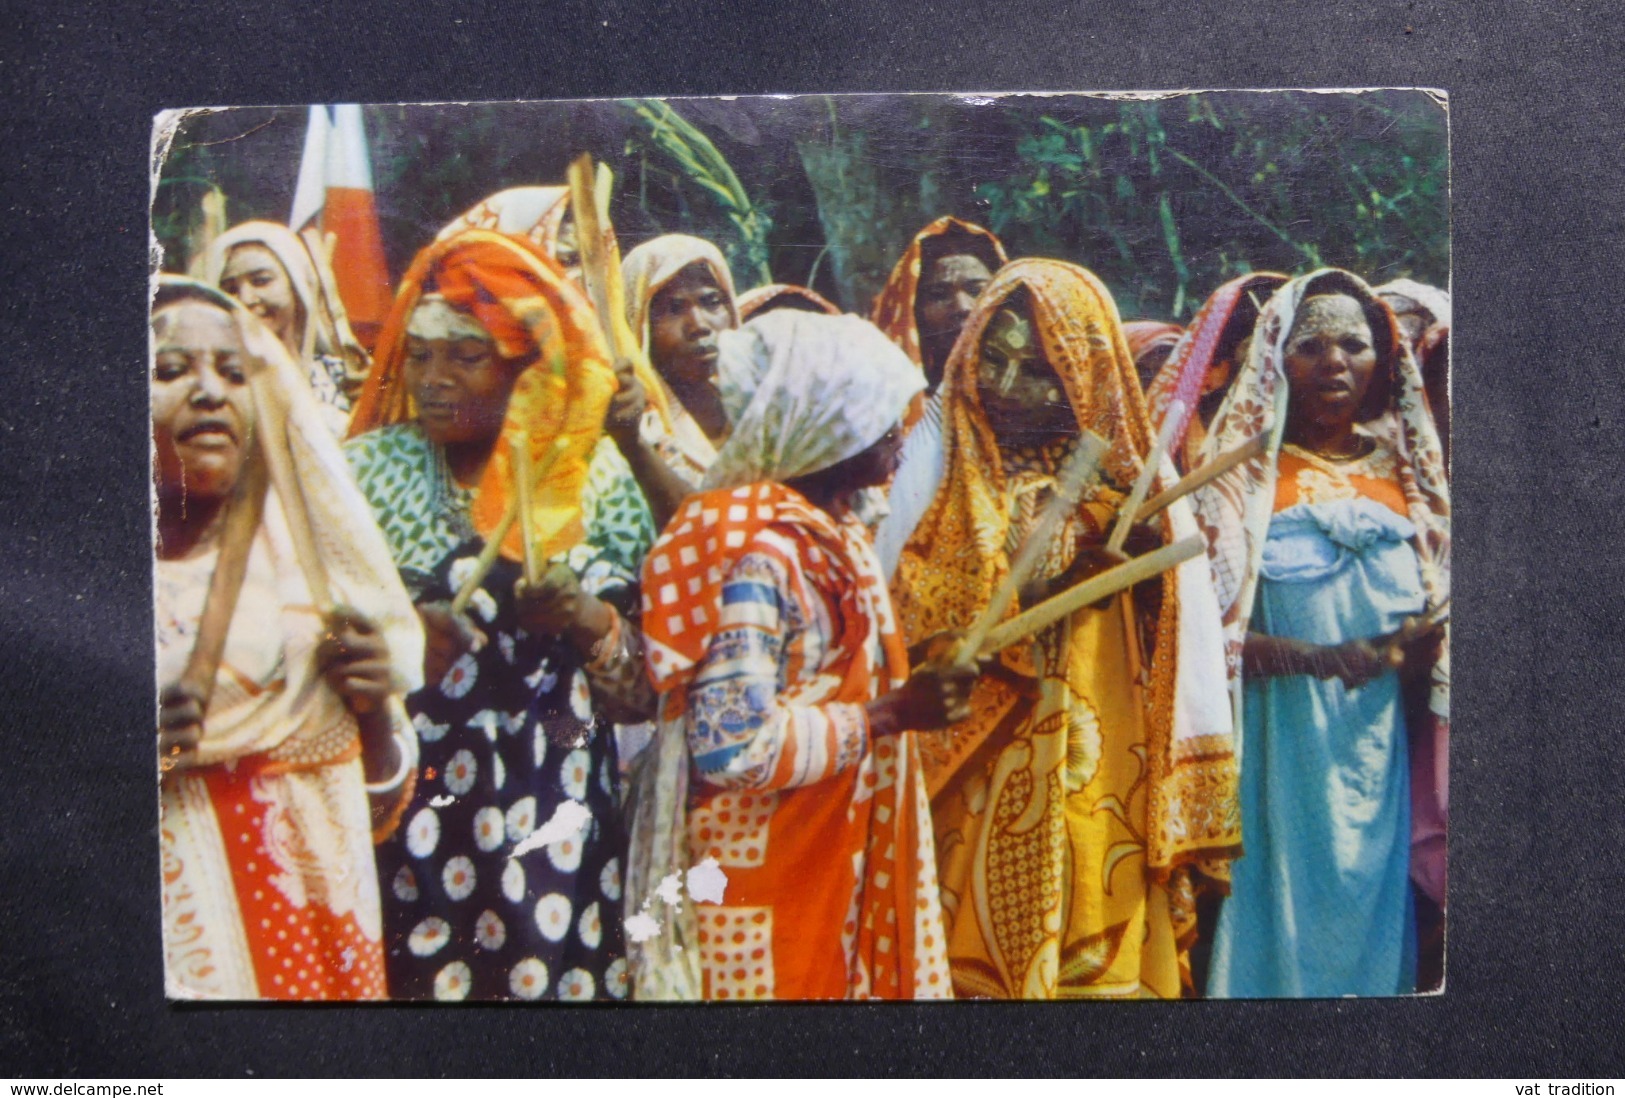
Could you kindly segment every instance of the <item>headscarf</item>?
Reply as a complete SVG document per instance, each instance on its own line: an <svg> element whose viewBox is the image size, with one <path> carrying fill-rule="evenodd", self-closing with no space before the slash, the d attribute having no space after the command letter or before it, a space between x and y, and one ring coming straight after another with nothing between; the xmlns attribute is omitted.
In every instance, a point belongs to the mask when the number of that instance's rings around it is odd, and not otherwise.
<svg viewBox="0 0 1625 1098"><path fill-rule="evenodd" d="M1448 331L1451 326L1451 300L1448 292L1410 279L1396 279L1375 288L1374 293L1380 298L1402 297L1414 302L1419 308L1415 310L1394 310L1401 315L1406 312L1419 312L1424 318L1424 334L1438 327Z"/></svg>
<svg viewBox="0 0 1625 1098"><path fill-rule="evenodd" d="M282 265L302 309L304 330L300 333L298 354L303 363L309 363L319 356L331 356L343 360L350 385L355 385L370 370L371 359L352 331L325 249L313 229L298 235L283 225L264 220L241 223L214 239L205 255L200 279L218 287L232 250L241 245L259 245L270 251Z"/></svg>
<svg viewBox="0 0 1625 1098"><path fill-rule="evenodd" d="M1160 431L1170 407L1177 401L1182 413L1170 445L1170 453L1181 454L1188 434L1199 445L1204 433L1198 413L1211 372L1217 365L1218 351L1227 338L1237 336L1234 326L1250 315L1254 317L1271 294L1287 281L1287 276L1269 272L1253 272L1228 281L1213 292L1178 339L1176 345L1146 391L1148 409L1156 429Z"/></svg>
<svg viewBox="0 0 1625 1098"><path fill-rule="evenodd" d="M401 582L382 534L370 519L371 512L294 359L278 339L237 301L211 285L178 276L161 275L153 309L192 299L226 310L238 326L257 392L269 393L287 412L285 433L268 434L263 413L257 404L254 433L258 446L282 448L300 499L289 501L274 486L269 488L256 551L270 552L282 592L299 592L301 601L310 602L309 586L293 548L286 515L293 506L305 509L313 532L317 559L335 604L356 610L373 624L386 642L397 699L421 686L424 644L421 622ZM307 708L315 697L338 717L342 702L330 692L315 691L321 679L313 658L288 662L286 687L264 704L232 709L246 714L238 724L209 719L198 752L199 763L210 764L273 751L312 719Z"/></svg>
<svg viewBox="0 0 1625 1098"><path fill-rule="evenodd" d="M1177 343L1184 330L1181 326L1170 322L1145 320L1123 322L1123 330L1132 356L1137 364L1141 358L1154 349L1171 348Z"/></svg>
<svg viewBox="0 0 1625 1098"><path fill-rule="evenodd" d="M578 543L583 535L580 500L593 450L600 437L607 408L617 386L603 334L591 306L554 261L528 240L475 228L435 242L420 252L405 276L379 339L377 361L351 421L351 438L374 428L416 420L417 414L405 380L406 335L412 315L426 293L436 293L457 310L471 314L492 337L498 356L526 364L512 391L501 432L477 489L471 516L477 533L489 538L506 511L513 483L512 440L525 438L538 469L560 447L546 479L538 485L532 509L532 541L544 558L563 553ZM523 558L522 534L516 522L501 550L510 560Z"/></svg>
<svg viewBox="0 0 1625 1098"><path fill-rule="evenodd" d="M755 288L740 295L737 301L741 322L747 321L757 314L782 308L821 313L829 315L840 315L841 309L816 292L808 288L790 284L769 284Z"/></svg>
<svg viewBox="0 0 1625 1098"><path fill-rule="evenodd" d="M623 258L622 267L628 323L647 354L650 347L650 310L654 297L688 266L699 262L706 267L727 298L729 310L736 324L740 320L732 275L725 258L715 245L701 238L679 234L667 234L638 245Z"/></svg>
<svg viewBox="0 0 1625 1098"><path fill-rule="evenodd" d="M705 488L727 487L763 481L792 479L830 467L869 448L897 424L912 398L925 386L919 371L872 323L855 316L830 316L782 309L758 317L739 330L722 333L719 340L718 387L732 430L706 477Z"/></svg>
<svg viewBox="0 0 1625 1098"><path fill-rule="evenodd" d="M912 640L971 625L1009 570L1005 547L1010 517L1001 501L1005 476L1000 450L978 396L976 378L984 334L993 318L1015 292L1025 289L1046 358L1061 381L1080 430L1091 430L1109 444L1100 469L1107 490L1128 493L1154 443L1150 423L1115 303L1102 283L1088 270L1058 260L1028 258L1006 264L983 292L948 361L943 384L946 467L939 493L913 535L892 588L906 636ZM1166 876L1175 866L1228 853L1236 846L1233 736L1225 705L1218 633L1204 562L1198 557L1161 576L1161 606L1151 653L1145 724L1148 751L1147 864L1151 873ZM1160 517L1165 544L1196 532L1187 511L1177 502ZM1176 478L1172 464L1165 460L1158 479L1164 487Z"/></svg>
<svg viewBox="0 0 1625 1098"><path fill-rule="evenodd" d="M930 223L916 235L894 267L884 287L876 298L871 315L873 322L907 354L910 360L923 367L923 355L915 312L925 250L929 242L949 234L967 236L964 251L981 257L994 274L1008 261L1003 246L996 236L985 228L945 215Z"/></svg>
<svg viewBox="0 0 1625 1098"><path fill-rule="evenodd" d="M1324 269L1290 280L1271 297L1261 313L1245 360L1212 424L1200 458L1204 463L1259 438L1266 439L1266 451L1226 472L1194 495L1198 521L1206 538L1225 632L1228 664L1233 688L1239 687L1242 649L1252 612L1261 559L1274 506L1278 456L1286 424L1288 401L1285 347L1302 304L1308 297L1330 293L1347 294L1361 303L1369 317L1375 312L1387 330L1372 333L1393 350L1374 384L1389 381L1389 412L1393 419L1392 439L1409 516L1415 526L1424 584L1431 606L1449 595L1450 504L1439 437L1428 411L1420 373L1388 307L1360 277L1339 269Z"/></svg>
<svg viewBox="0 0 1625 1098"><path fill-rule="evenodd" d="M447 240L469 229L486 229L506 235L525 238L555 259L559 232L564 218L569 210L569 188L561 186L529 186L505 189L484 199L448 223L436 237L437 242Z"/></svg>

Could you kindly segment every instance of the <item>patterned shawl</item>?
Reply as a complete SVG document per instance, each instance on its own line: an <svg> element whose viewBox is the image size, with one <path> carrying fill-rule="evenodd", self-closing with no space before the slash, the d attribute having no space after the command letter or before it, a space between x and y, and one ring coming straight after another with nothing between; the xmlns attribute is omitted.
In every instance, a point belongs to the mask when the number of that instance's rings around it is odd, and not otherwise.
<svg viewBox="0 0 1625 1098"><path fill-rule="evenodd" d="M513 482L511 439L525 438L538 467L561 441L559 455L533 501L531 537L544 558L566 552L583 537L580 500L589 465L616 382L602 331L589 303L553 260L526 240L475 228L433 243L419 254L405 276L378 342L377 364L361 396L351 424L351 438L372 429L417 419L405 381L406 330L423 293L440 293L453 307L472 314L491 335L500 357L527 363L514 387L499 438L477 489L471 516L477 533L488 538L504 516ZM510 559L523 559L521 531L516 523L501 550Z"/></svg>
<svg viewBox="0 0 1625 1098"><path fill-rule="evenodd" d="M1287 276L1268 272L1253 272L1227 282L1212 293L1182 335L1146 391L1148 410L1159 431L1170 407L1177 400L1183 411L1170 447L1171 453L1182 453L1187 434L1195 434L1199 445L1202 430L1197 410L1221 345L1238 335L1234 326L1246 323L1276 289L1287 281Z"/></svg>
<svg viewBox="0 0 1625 1098"><path fill-rule="evenodd" d="M987 264L990 272L996 273L1008 260L1003 246L995 235L982 227L945 215L930 223L918 233L900 258L875 301L871 316L874 323L905 352L914 363L923 367L923 356L915 311L926 242L951 233L966 234L975 239L968 244Z"/></svg>
<svg viewBox="0 0 1625 1098"><path fill-rule="evenodd" d="M768 284L745 292L738 297L738 306L741 322L747 321L758 313L784 308L835 315L840 315L841 309L810 288L787 284Z"/></svg>
<svg viewBox="0 0 1625 1098"><path fill-rule="evenodd" d="M1026 290L1047 359L1060 378L1080 429L1091 430L1109 443L1095 497L1112 503L1130 490L1154 438L1115 303L1100 281L1084 268L1051 259L1021 259L1004 266L983 293L950 357L943 381L945 473L935 500L913 534L892 587L906 638L912 643L943 630L968 627L1009 571L1006 539L1011 519L1003 501L1005 478L1001 453L977 393L976 374L985 329L1002 305L1018 290ZM1217 633L1204 566L1199 558L1163 575L1161 607L1151 650L1145 721L1149 750L1147 864L1152 873L1165 875L1176 866L1230 851L1236 845L1233 736L1224 706ZM1176 504L1161 519L1165 544L1194 531L1187 512ZM1165 461L1158 477L1164 485L1174 480L1172 464ZM960 765L965 754L936 760L937 767Z"/></svg>
<svg viewBox="0 0 1625 1098"><path fill-rule="evenodd" d="M530 186L505 189L484 199L448 223L436 237L436 241L445 241L469 229L486 229L506 235L524 238L555 258L560 228L569 208L569 188L560 186Z"/></svg>
<svg viewBox="0 0 1625 1098"><path fill-rule="evenodd" d="M1157 348L1172 348L1178 341L1184 330L1181 326L1170 322L1143 320L1123 322L1123 330L1132 356L1137 363L1144 355Z"/></svg>
<svg viewBox="0 0 1625 1098"><path fill-rule="evenodd" d="M283 225L266 221L251 221L238 224L214 240L206 252L200 278L209 285L218 286L232 249L245 244L261 245L275 255L287 274L304 314L304 327L298 338L298 355L307 364L319 356L330 356L343 360L352 379L366 374L372 361L352 331L324 248L311 230L298 235Z"/></svg>
<svg viewBox="0 0 1625 1098"><path fill-rule="evenodd" d="M1316 294L1343 293L1380 312L1387 325L1387 343L1397 352L1380 367L1392 378L1389 432L1398 457L1400 481L1417 532L1417 547L1430 606L1449 596L1450 503L1439 437L1428 413L1421 375L1388 307L1360 277L1342 270L1325 269L1287 281L1270 299L1260 315L1248 353L1211 427L1199 460L1205 462L1261 437L1268 441L1265 452L1235 467L1195 494L1196 517L1206 539L1225 630L1228 667L1239 706L1242 649L1253 608L1261 558L1274 505L1278 457L1289 403L1284 348L1304 299Z"/></svg>
<svg viewBox="0 0 1625 1098"><path fill-rule="evenodd" d="M259 445L282 447L302 499L291 502L271 487L255 552L269 552L283 592L303 594L291 601L309 604L311 596L288 531L287 514L291 507L302 507L308 514L319 564L335 604L353 608L375 624L386 641L398 698L421 686L424 638L418 616L399 578L388 549L330 431L326 429L316 403L286 348L236 300L201 282L169 275L161 276L154 309L190 298L227 310L236 321L259 388L274 394L287 412L286 435L260 438ZM243 698L241 705L212 704L198 758L205 764L272 752L312 720L336 720L344 713L342 702L330 691L319 689L322 680L312 658L288 662L287 688L269 696ZM225 703L243 693L238 683L223 674ZM311 715L313 707L323 710L320 719Z"/></svg>

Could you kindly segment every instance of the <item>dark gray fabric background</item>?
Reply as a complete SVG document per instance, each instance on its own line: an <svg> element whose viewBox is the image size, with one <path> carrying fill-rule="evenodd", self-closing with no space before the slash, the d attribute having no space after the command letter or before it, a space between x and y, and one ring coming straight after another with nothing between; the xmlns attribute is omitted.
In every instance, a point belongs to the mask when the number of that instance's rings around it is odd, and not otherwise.
<svg viewBox="0 0 1625 1098"><path fill-rule="evenodd" d="M1422 3L820 3L682 8L662 3L208 4L11 3L0 9L0 181L0 393L0 712L6 747L0 825L0 1076L674 1073L1477 1074L1580 1077L1621 1074L1622 686L1616 675L1623 570L1614 544L1621 444L1620 337L1622 35L1615 4ZM148 141L154 111L188 105L798 91L1061 89L1436 85L1452 92L1455 240L1456 613L1453 882L1448 994L1442 1000L1234 1004L860 1006L672 1009L174 1008L162 1001L154 798L144 309Z"/></svg>

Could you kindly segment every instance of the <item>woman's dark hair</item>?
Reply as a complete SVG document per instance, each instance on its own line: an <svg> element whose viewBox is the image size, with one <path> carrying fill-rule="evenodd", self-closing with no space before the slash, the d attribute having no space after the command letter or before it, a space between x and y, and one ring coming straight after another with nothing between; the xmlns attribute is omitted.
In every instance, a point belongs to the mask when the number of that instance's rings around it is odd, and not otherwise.
<svg viewBox="0 0 1625 1098"><path fill-rule="evenodd" d="M1377 363L1365 400L1356 415L1356 423L1366 423L1379 417L1390 408L1397 392L1400 342L1395 319L1389 306L1346 272L1332 271L1313 280L1302 300L1306 301L1313 297L1348 296L1359 303L1370 327Z"/></svg>

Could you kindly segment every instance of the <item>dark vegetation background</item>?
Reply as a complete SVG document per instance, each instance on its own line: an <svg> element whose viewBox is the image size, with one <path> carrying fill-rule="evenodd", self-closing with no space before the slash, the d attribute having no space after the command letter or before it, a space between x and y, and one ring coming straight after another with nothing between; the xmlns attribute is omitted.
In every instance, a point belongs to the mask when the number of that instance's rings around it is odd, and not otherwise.
<svg viewBox="0 0 1625 1098"><path fill-rule="evenodd" d="M948 213L992 227L1014 255L1048 255L1083 263L1107 281L1124 316L1188 319L1218 283L1253 269L1295 272L1329 264L1350 267L1377 283L1404 276L1447 287L1449 262L1446 110L1425 92L1383 91L1361 95L1212 93L1127 102L1088 96L809 96L671 101L681 131L650 115L660 107L636 100L364 107L386 253L395 276L446 221L500 188L563 182L568 160L585 150L617 170L612 214L625 248L666 231L703 235L725 248L742 289L770 280L810 285L849 310L866 313L892 265L919 227ZM204 191L221 190L230 224L253 217L287 221L306 127L306 110L236 109L191 117L179 129L158 185L153 223L170 269L184 270Z"/></svg>
<svg viewBox="0 0 1625 1098"><path fill-rule="evenodd" d="M0 335L5 351L0 419L0 743L0 1073L49 1081L68 1076L515 1075L735 1073L1311 1074L1583 1079L1621 1075L1625 813L1621 809L1625 557L1617 548L1625 411L1618 363L1625 215L1617 116L1625 94L1625 26L1610 0L1436 2L1407 0L1308 6L1275 1L950 4L919 1L685 5L606 0L529 5L453 0L422 7L372 2L126 5L97 0L18 0L0 8ZM1449 88L1453 155L1455 622L1451 932L1447 994L1423 1001L588 1009L182 1008L163 1003L154 789L146 356L150 120L157 109L185 105L935 89L1378 86Z"/></svg>

